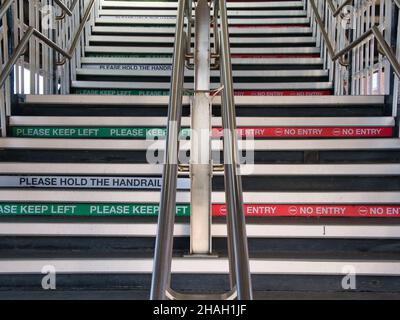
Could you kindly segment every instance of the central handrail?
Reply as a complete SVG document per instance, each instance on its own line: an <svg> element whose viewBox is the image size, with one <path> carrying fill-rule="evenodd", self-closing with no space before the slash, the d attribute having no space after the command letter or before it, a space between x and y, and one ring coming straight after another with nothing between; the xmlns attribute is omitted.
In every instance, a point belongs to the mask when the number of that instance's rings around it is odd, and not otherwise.
<svg viewBox="0 0 400 320"><path fill-rule="evenodd" d="M241 300L252 300L252 292L247 239L245 217L243 210L243 196L241 176L239 170L239 151L237 133L233 83L229 39L228 20L226 4L226 0L221 0L219 5L221 18L220 42L221 62L221 78L224 89L222 92L222 109L223 139L225 179L225 187L227 207L228 237L228 244L231 248L231 277L235 278L237 293L237 298Z"/></svg>
<svg viewBox="0 0 400 320"><path fill-rule="evenodd" d="M166 298L166 294L169 289L173 244L173 236L176 208L177 183L178 171L179 145L179 134L181 126L183 88L184 74L185 52L185 41L184 22L186 7L186 1L192 0L179 0L176 21L175 42L173 56L169 104L167 126L165 142L165 149L162 180L161 197L156 240L150 298L152 300L162 300Z"/></svg>
<svg viewBox="0 0 400 320"><path fill-rule="evenodd" d="M185 12L188 12L188 30L192 21L191 13L192 0L180 0L178 4L170 95L166 138L160 206L158 221L150 299L154 300L171 299L232 299L236 297L243 300L252 300L252 292L245 220L243 209L243 200L242 183L239 168L239 151L237 134L232 72L230 52L227 10L225 0L215 0L213 25L215 41L219 42L219 50L209 55L219 61L216 65L220 66L222 90L221 102L223 129L223 140L226 200L227 206L226 214L228 234L228 247L231 287L229 292L218 294L183 294L172 290L170 286L173 245L173 235L176 210L177 182L179 166L179 134L181 126L183 85L184 75L185 59L196 59L198 55L189 53L190 47L185 49L185 44L190 42L191 32L185 35L190 38L185 40L184 24ZM220 30L218 30L218 11L220 15ZM196 30L196 37L205 34ZM200 14L195 18L200 18L202 10L195 10ZM204 6L204 1L200 4ZM195 65L200 61L195 61Z"/></svg>

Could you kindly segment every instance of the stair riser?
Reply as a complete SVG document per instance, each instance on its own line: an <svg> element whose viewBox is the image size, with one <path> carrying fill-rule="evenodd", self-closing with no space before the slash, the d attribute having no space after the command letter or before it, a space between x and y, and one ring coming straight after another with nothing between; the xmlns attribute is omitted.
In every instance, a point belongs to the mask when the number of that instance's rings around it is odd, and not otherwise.
<svg viewBox="0 0 400 320"><path fill-rule="evenodd" d="M315 164L322 163L328 164L341 163L393 163L400 162L400 151L395 150L391 151L383 151L377 152L372 150L368 151L347 151L321 151L317 152L297 151L256 151L254 154L254 160L256 164L296 164L311 163ZM30 162L75 163L130 163L134 164L147 163L146 152L140 151L86 151L87 152L78 151L36 150L5 150L0 153L0 162L17 162L26 161ZM222 159L222 154L215 153L214 159ZM182 153L182 158L185 159L185 153Z"/></svg>
<svg viewBox="0 0 400 320"><path fill-rule="evenodd" d="M106 138L113 139L161 139L165 138L165 128L125 127L116 128L114 127L36 127L25 127L12 126L10 132L10 137L49 138L53 138L102 139ZM245 138L267 139L274 138L296 138L300 139L309 138L341 138L345 137L358 138L385 138L393 136L393 129L389 127L249 127L238 130L238 136ZM213 137L217 138L221 136L220 128L214 128ZM190 133L186 130L182 132L183 137L188 137Z"/></svg>
<svg viewBox="0 0 400 320"><path fill-rule="evenodd" d="M112 275L103 274L99 275L57 275L57 287L61 290L43 290L41 286L43 275L8 275L0 277L0 284L4 291L0 291L0 299L10 300L17 299L60 299L64 300L87 299L94 300L125 299L130 300L134 299L145 300L149 299L150 294L151 274L121 275L116 274ZM399 283L396 277L373 277L357 276L357 290L344 290L341 285L344 276L326 276L252 275L254 299L278 300L331 299L358 299L362 300L399 299L400 295L398 291ZM227 276L223 275L172 275L172 282L176 291L192 293L187 288L198 288L198 292L217 292L229 290L229 281Z"/></svg>
<svg viewBox="0 0 400 320"><path fill-rule="evenodd" d="M251 192L258 191L263 192L268 191L285 192L289 191L298 192L313 191L317 192L340 191L400 191L400 172L396 172L391 175L372 177L361 177L355 174L344 177L332 175L328 177L324 176L304 176L300 175L282 176L277 175L271 176L259 174L255 176L242 175L243 187L244 192ZM135 176L76 176L54 175L0 175L0 189L15 188L19 190L28 189L34 189L53 190L51 189L86 190L90 189L97 190L112 190L116 191L133 190L149 191L160 190L162 184L161 175L144 175L140 172L136 172ZM217 176L213 178L213 191L224 191L224 185L223 177ZM181 177L178 181L178 190L190 190L190 179L186 177ZM267 185L264 181L268 181Z"/></svg>
<svg viewBox="0 0 400 320"><path fill-rule="evenodd" d="M0 217L25 216L76 217L153 217L158 215L159 207L157 204L149 203L142 201L138 204L131 204L122 202L118 203L108 203L104 201L100 203L94 203L88 204L72 202L63 202L59 200L57 203L41 202L14 202L10 201L6 202L0 202ZM293 202L295 203L277 205L266 203L244 203L244 215L247 217L276 217L341 218L369 218L392 219L400 218L400 205L384 205L367 203L361 203L357 205L351 205L339 203L333 204L305 204ZM212 204L211 216L222 217L226 216L226 205ZM178 204L176 208L176 217L186 217L190 216L190 205L186 204Z"/></svg>
<svg viewBox="0 0 400 320"><path fill-rule="evenodd" d="M283 107L273 106L264 108L256 107L244 107L237 106L236 109L237 116L244 117L252 116L257 117L304 117L308 116L315 117L322 115L335 117L336 116L362 117L369 116L384 116L385 114L383 106L365 106L367 107L357 106L341 107L339 108L322 106L296 107ZM27 116L85 116L162 116L167 116L167 109L165 106L161 107L151 106L153 107L137 107L139 106L118 108L118 107L83 105L79 108L65 106L57 106L57 109L52 106L18 106L14 111L14 115ZM221 111L219 106L213 106L213 116L221 116ZM183 111L184 116L190 115L190 111L188 106L184 106Z"/></svg>
<svg viewBox="0 0 400 320"><path fill-rule="evenodd" d="M148 255L152 254L154 249L155 237L136 237L134 242L131 237L110 237L106 238L94 237L70 237L66 240L61 237L36 237L28 236L24 237L2 236L1 239L0 251L3 256L11 256L14 250L20 250L28 254L36 250L44 254L53 251L53 258L61 257L66 254L70 256L73 251L77 255L85 252L89 252L94 255L104 255L104 253L121 254L129 254L134 255L140 253ZM298 256L303 255L328 255L327 251L336 251L336 256L357 258L356 257L367 253L372 256L385 255L387 258L400 256L400 248L397 240L391 239L354 239L350 240L342 239L269 239L249 238L249 251L255 256L261 253L267 253L272 256L280 254L285 255L293 254ZM183 255L187 253L189 239L186 235L185 237L177 237L173 240L177 255ZM213 248L221 253L220 256L227 256L226 240L225 237L217 237L213 239ZM59 249L54 252L55 246ZM0 277L4 282L3 276Z"/></svg>

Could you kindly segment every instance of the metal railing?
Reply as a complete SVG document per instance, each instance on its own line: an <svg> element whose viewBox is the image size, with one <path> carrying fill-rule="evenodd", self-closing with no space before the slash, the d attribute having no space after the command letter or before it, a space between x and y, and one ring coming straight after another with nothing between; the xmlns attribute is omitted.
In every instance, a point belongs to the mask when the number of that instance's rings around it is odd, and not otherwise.
<svg viewBox="0 0 400 320"><path fill-rule="evenodd" d="M325 67L330 70L330 77L334 84L334 92L338 95L348 94L353 95L393 94L397 95L398 79L400 75L399 52L398 48L400 41L398 31L398 22L394 23L394 14L399 15L398 1L384 0L378 1L372 0L368 1L362 0L346 0L339 4L334 4L332 0L305 0L305 6L309 15L313 32L321 49ZM393 72L397 76L394 80L392 76ZM393 114L397 106L393 105ZM393 43L393 38L396 38L396 43Z"/></svg>
<svg viewBox="0 0 400 320"><path fill-rule="evenodd" d="M239 152L236 128L236 121L229 40L226 0L214 0L213 5L214 12L212 20L210 3L206 0L197 1L195 20L195 52L191 54L191 48L185 47L186 43L191 43L192 0L179 0L177 14L173 66L168 114L168 119L163 170L163 179L155 249L153 273L150 299L169 299L252 299L252 294L244 213L241 177L238 172L239 168ZM230 264L230 279L231 287L229 292L220 294L182 294L171 289L171 271L173 244L173 235L176 209L177 181L179 167L179 134L181 125L184 69L186 59L193 59L196 83L192 107L192 118L194 108L200 108L206 113L206 117L211 117L211 103L205 100L209 94L209 71L211 58L215 59L214 67L220 66L222 87L220 88L222 101L223 140L226 202L227 206L228 251ZM208 255L211 251L208 240L211 221L209 208L211 207L211 189L206 189L203 195L207 202L196 209L196 218L191 220L191 230L198 227L199 221L201 230L205 230L205 237L201 237L199 245L193 243L197 238L191 239L191 253L195 258L197 253ZM202 179L205 185L209 185L213 167L207 156L205 167L195 167L192 161L189 167L191 173L196 169L197 179ZM191 143L191 153L199 154L202 150L211 155L210 141L204 144ZM214 27L214 43L219 43L211 54L209 38L211 31ZM190 236L202 234L196 230ZM208 27L208 34L203 31ZM185 18L187 29L185 33ZM191 201L191 211L194 204ZM186 66L191 67L190 61Z"/></svg>
<svg viewBox="0 0 400 320"><path fill-rule="evenodd" d="M2 70L0 78L1 92L0 96L1 110L1 120L2 136L6 136L6 119L11 113L11 102L14 94L66 94L70 92L70 81L76 79L76 69L80 67L80 61L84 47L88 42L89 33L101 2L97 0L73 0L64 2L60 0L6 0L1 3L0 14L2 32L0 36L1 46L1 58Z"/></svg>

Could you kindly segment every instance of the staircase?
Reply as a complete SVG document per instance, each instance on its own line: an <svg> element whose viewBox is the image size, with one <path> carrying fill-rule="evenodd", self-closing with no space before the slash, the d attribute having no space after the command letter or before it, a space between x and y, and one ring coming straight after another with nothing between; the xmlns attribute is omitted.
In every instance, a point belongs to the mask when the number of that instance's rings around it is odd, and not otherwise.
<svg viewBox="0 0 400 320"><path fill-rule="evenodd" d="M0 140L0 298L148 298L149 294L161 179L161 164L148 164L147 157L156 140L165 136L177 2L173 1L160 2L114 1L104 0L93 27L69 95L21 95L15 100L8 125L8 137ZM243 164L242 169L245 209L254 295L258 299L350 298L399 299L400 292L400 143L388 96L333 96L332 74L326 69L303 1L228 1L235 99L241 149L249 154L254 150L254 164ZM186 258L189 246L190 180L188 172L179 175L174 254L172 267L174 288L187 293L229 290L223 172L216 172L213 181L212 208L214 257ZM190 96L193 89L193 71L186 70L183 127L190 128ZM57 273L57 290L41 290L42 266L54 266ZM220 96L213 99L213 124L216 139L221 126ZM357 288L342 288L343 277L356 273ZM219 158L222 150L221 142L217 138L213 144L214 157ZM220 87L219 72L211 71L212 88ZM181 142L182 153L187 153L191 146ZM254 138L253 144L246 143L245 138Z"/></svg>

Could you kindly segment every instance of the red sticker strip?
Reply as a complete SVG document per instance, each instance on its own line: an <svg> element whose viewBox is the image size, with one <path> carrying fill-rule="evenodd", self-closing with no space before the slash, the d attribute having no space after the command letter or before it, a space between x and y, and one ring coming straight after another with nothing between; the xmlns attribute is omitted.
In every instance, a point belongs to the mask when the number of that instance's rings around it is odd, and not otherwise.
<svg viewBox="0 0 400 320"><path fill-rule="evenodd" d="M231 24L230 27L239 28L287 28L296 27L294 28L301 27L309 27L309 25L307 24L281 24L283 25L277 24L271 24L255 25L251 25Z"/></svg>
<svg viewBox="0 0 400 320"><path fill-rule="evenodd" d="M331 95L333 91L329 90L239 90L235 91L235 96L318 96Z"/></svg>
<svg viewBox="0 0 400 320"><path fill-rule="evenodd" d="M241 59L250 58L260 58L258 59L267 58L320 58L320 54L231 54L232 58L243 58Z"/></svg>
<svg viewBox="0 0 400 320"><path fill-rule="evenodd" d="M245 216L250 217L333 217L350 217L393 218L400 218L400 205L369 205L365 206L359 205L306 205L302 204L286 205L254 204L245 204L244 207ZM212 204L212 216L226 216L226 206L221 204Z"/></svg>
<svg viewBox="0 0 400 320"><path fill-rule="evenodd" d="M241 137L268 138L318 138L327 137L325 138L334 137L363 137L367 138L376 137L392 137L393 133L393 128L389 127L242 127L238 129L238 136ZM222 137L222 128L213 128L212 135L214 137Z"/></svg>

